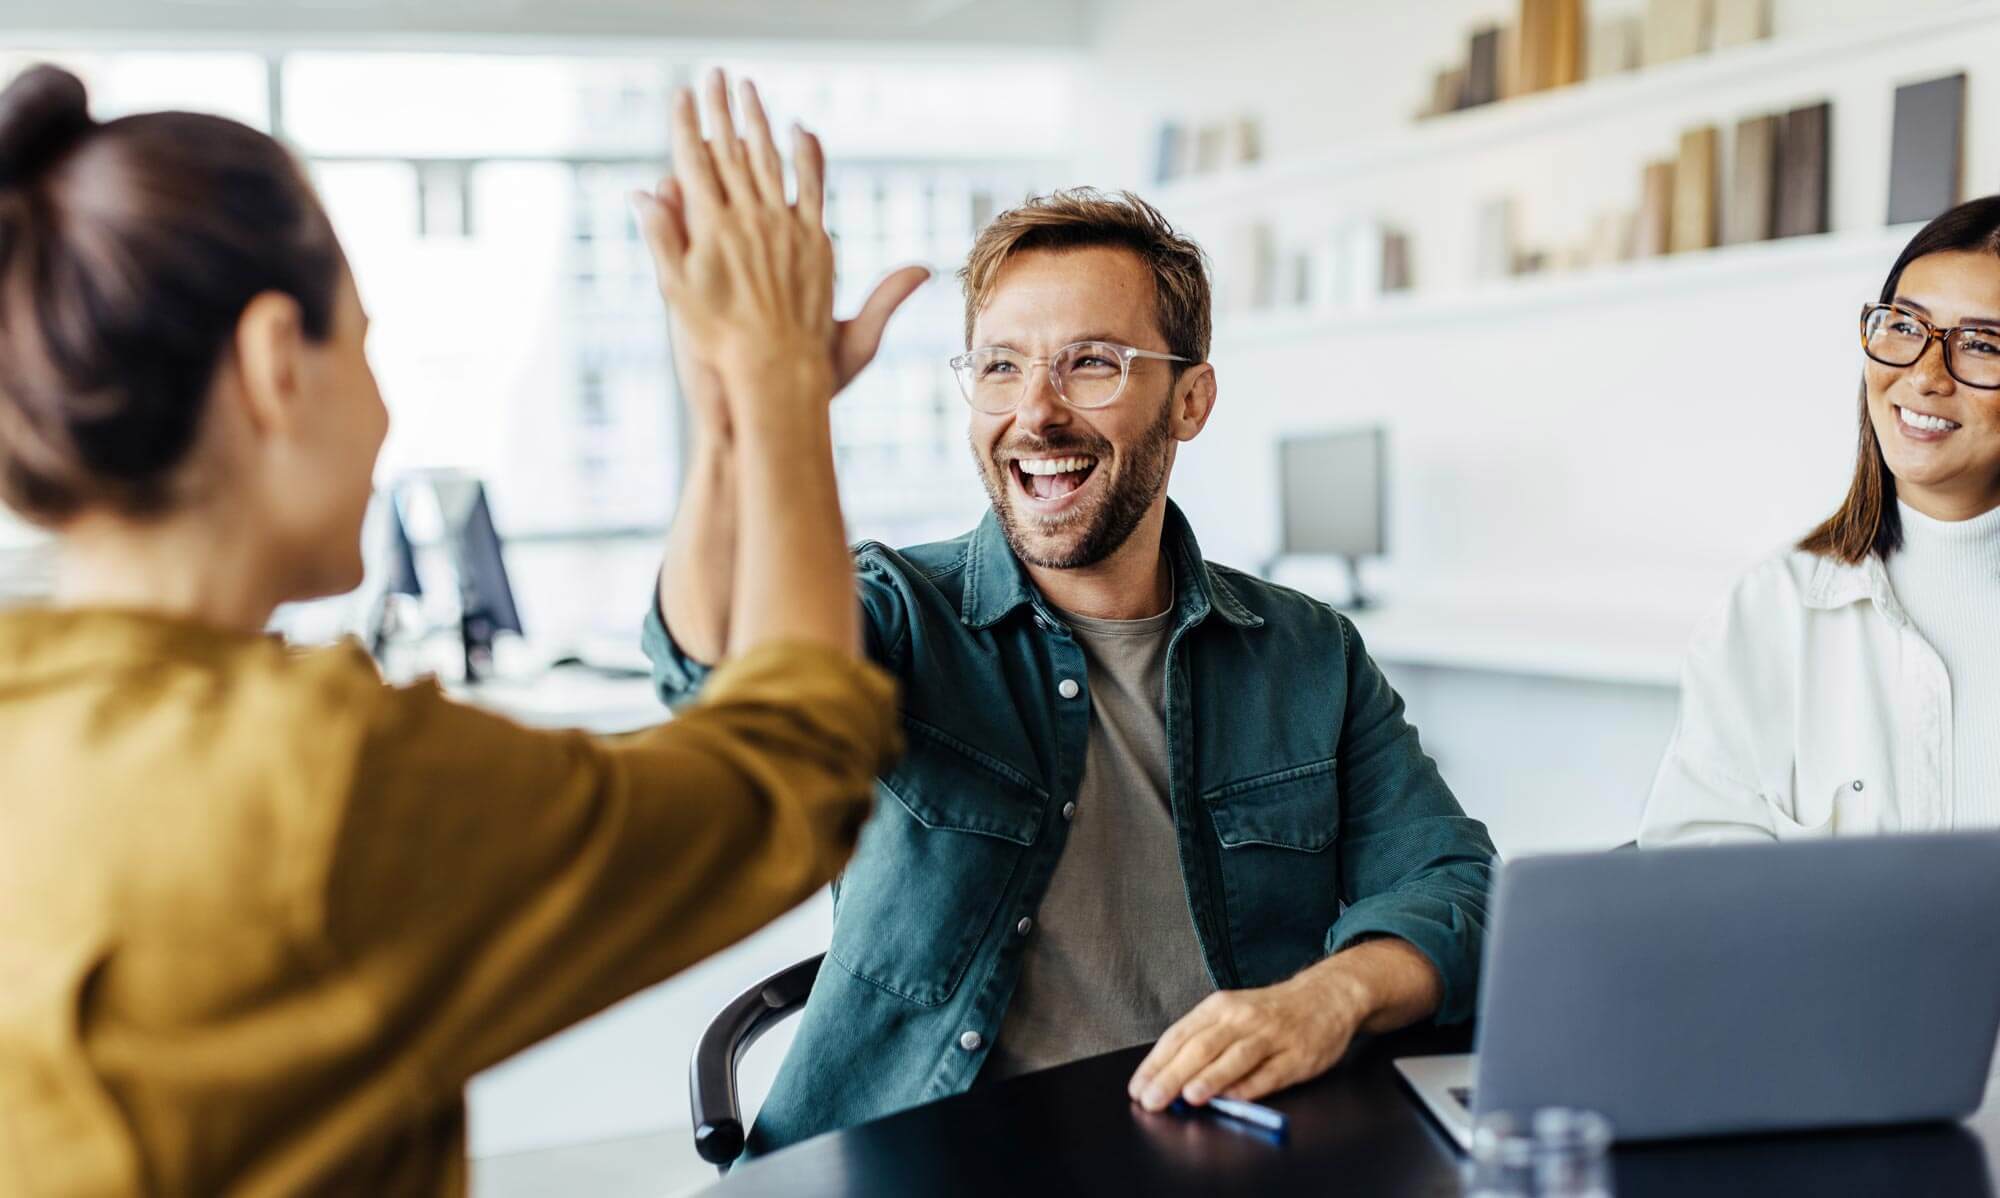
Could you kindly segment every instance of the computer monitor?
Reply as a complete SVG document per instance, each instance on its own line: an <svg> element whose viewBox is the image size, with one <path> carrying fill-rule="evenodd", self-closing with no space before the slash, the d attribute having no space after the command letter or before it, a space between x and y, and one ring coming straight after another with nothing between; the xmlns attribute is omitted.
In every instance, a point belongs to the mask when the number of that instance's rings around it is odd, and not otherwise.
<svg viewBox="0 0 2000 1198"><path fill-rule="evenodd" d="M399 613L396 596L420 597L423 592L413 547L393 491L377 491L371 499L365 518L363 536L365 632L369 648L378 661L384 661L391 641L399 631L403 618Z"/></svg>
<svg viewBox="0 0 2000 1198"><path fill-rule="evenodd" d="M434 495L443 527L444 541L456 578L460 601L460 625L466 660L466 681L475 681L491 675L494 638L501 632L523 633L523 629L505 565L501 540L493 521L483 483L475 477L453 474L435 474L424 480Z"/></svg>
<svg viewBox="0 0 2000 1198"><path fill-rule="evenodd" d="M1385 552L1386 480L1386 433L1380 426L1288 437L1279 443L1279 473L1282 520L1280 556L1332 556L1344 560L1351 583L1349 606L1359 608L1370 604L1359 582L1358 560Z"/></svg>
<svg viewBox="0 0 2000 1198"><path fill-rule="evenodd" d="M413 547L393 496L381 496L384 580L383 593L420 597L422 591Z"/></svg>

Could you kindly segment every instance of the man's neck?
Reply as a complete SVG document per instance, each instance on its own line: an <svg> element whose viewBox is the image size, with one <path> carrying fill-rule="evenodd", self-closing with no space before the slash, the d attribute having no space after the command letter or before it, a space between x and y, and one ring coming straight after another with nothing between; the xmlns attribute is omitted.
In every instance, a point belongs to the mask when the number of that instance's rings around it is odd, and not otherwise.
<svg viewBox="0 0 2000 1198"><path fill-rule="evenodd" d="M1162 551L1165 504L1164 497L1151 508L1122 546L1104 559L1090 566L1064 569L1022 563L1030 579L1049 603L1064 611L1089 618L1118 620L1147 618L1164 612L1172 602L1173 590L1171 570Z"/></svg>

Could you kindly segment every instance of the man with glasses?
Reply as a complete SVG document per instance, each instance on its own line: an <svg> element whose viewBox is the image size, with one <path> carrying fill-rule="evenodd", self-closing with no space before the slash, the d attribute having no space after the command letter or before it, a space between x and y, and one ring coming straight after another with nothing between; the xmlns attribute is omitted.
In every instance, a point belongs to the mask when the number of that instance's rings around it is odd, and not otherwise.
<svg viewBox="0 0 2000 1198"><path fill-rule="evenodd" d="M837 889L833 939L794 1044L750 1140L761 1151L1033 1069L1157 1039L1129 1087L1142 1106L1262 1096L1332 1067L1356 1034L1472 1014L1493 845L1445 787L1350 623L1319 602L1204 560L1187 521L1165 492L1178 447L1197 438L1215 407L1208 283L1202 251L1138 198L1075 190L1042 197L1001 216L981 234L964 271L967 351L950 361L970 408L970 443L993 507L979 528L952 541L900 550L866 543L855 551L870 654L901 680L909 756L882 779L877 811ZM705 547L728 544L722 447L698 470L672 537L646 641L665 698L691 697L725 644L730 572Z"/></svg>

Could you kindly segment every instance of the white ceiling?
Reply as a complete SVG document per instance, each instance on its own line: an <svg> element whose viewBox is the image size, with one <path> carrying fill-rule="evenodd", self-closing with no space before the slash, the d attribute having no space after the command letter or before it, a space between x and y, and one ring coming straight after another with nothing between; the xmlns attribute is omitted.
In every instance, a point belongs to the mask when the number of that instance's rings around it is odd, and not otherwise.
<svg viewBox="0 0 2000 1198"><path fill-rule="evenodd" d="M50 33L181 35L207 34L290 39L529 35L599 39L630 37L677 40L978 42L995 40L1036 44L1054 50L1074 48L1083 31L1089 0L60 0L0 0L0 29Z"/></svg>

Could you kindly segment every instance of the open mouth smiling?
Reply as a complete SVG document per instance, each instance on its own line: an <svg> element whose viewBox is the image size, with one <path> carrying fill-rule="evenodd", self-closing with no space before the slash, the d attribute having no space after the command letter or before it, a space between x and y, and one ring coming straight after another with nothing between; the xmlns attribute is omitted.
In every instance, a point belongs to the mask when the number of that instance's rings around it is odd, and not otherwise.
<svg viewBox="0 0 2000 1198"><path fill-rule="evenodd" d="M1085 454L1012 459L1007 466L1017 488L1037 509L1054 510L1066 505L1094 476L1098 463L1097 456Z"/></svg>

